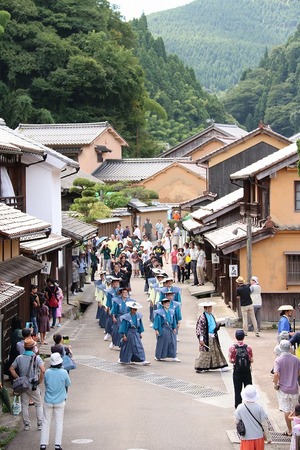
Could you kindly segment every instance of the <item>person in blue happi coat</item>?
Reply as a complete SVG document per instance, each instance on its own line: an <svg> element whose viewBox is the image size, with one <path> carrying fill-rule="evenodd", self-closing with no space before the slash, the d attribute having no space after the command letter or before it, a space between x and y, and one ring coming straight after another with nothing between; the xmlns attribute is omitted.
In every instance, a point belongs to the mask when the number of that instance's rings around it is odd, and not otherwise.
<svg viewBox="0 0 300 450"><path fill-rule="evenodd" d="M111 283L111 287L110 288L105 290L106 298L106 306L107 316L105 326L105 333L104 340L106 341L111 337L112 331L112 318L111 314L112 302L112 298L116 296L119 288L120 286L120 280L121 279L110 276Z"/></svg>
<svg viewBox="0 0 300 450"><path fill-rule="evenodd" d="M174 286L173 285L173 279L170 277L166 277L163 283L164 285L165 286L161 289L160 300L163 298L164 298L166 292L172 292L174 293L174 297L173 300L177 302L182 303L181 292L181 288Z"/></svg>
<svg viewBox="0 0 300 450"><path fill-rule="evenodd" d="M181 362L176 356L177 349L176 336L176 329L177 327L175 315L175 310L170 308L170 300L164 297L160 302L163 307L154 311L154 319L153 328L155 331L157 340L156 343L155 356L155 360L160 361L166 358L172 358L172 362Z"/></svg>
<svg viewBox="0 0 300 450"><path fill-rule="evenodd" d="M116 296L112 298L112 306L111 310L112 322L112 341L109 346L110 349L119 349L121 337L120 332L119 334L120 317L129 311L129 309L125 302L128 300L129 292L129 287L120 287L117 292Z"/></svg>
<svg viewBox="0 0 300 450"><path fill-rule="evenodd" d="M151 363L146 360L143 346L141 338L144 331L144 327L142 321L142 314L137 312L138 308L139 310L143 306L134 300L126 302L129 312L120 317L120 322L119 332L122 336L120 346L120 357L118 362L121 364L129 364L132 362L140 362L144 365L148 365Z"/></svg>

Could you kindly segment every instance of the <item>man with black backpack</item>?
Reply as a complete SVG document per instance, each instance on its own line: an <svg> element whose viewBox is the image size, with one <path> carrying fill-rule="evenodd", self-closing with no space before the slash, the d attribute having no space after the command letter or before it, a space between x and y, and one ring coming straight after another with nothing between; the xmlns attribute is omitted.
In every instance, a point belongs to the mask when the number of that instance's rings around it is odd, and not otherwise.
<svg viewBox="0 0 300 450"><path fill-rule="evenodd" d="M244 343L245 334L243 330L237 330L235 335L237 342L229 347L229 360L233 365L233 382L235 394L235 408L242 403L241 392L243 387L252 384L251 365L253 361L253 355L252 348Z"/></svg>

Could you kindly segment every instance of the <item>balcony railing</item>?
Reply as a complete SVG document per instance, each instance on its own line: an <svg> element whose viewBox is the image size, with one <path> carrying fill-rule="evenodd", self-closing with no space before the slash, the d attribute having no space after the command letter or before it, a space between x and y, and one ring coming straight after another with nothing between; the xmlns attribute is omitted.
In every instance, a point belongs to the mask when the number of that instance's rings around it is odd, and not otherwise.
<svg viewBox="0 0 300 450"><path fill-rule="evenodd" d="M13 197L0 197L0 201L1 203L5 203L8 206L14 207L14 208L19 210L23 212L25 212L24 207L25 207L24 202L24 196L15 196Z"/></svg>

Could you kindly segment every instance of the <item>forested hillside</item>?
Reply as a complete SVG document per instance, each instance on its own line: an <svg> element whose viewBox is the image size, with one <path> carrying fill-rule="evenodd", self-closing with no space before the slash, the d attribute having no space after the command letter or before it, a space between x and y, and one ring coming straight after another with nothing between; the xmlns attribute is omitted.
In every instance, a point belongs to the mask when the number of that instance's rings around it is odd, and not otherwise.
<svg viewBox="0 0 300 450"><path fill-rule="evenodd" d="M148 103L149 112L147 114L148 132L162 143L167 143L172 146L184 139L207 127L207 123L212 119L217 122L231 123L235 120L227 114L222 104L214 95L210 95L204 90L196 79L194 71L186 67L176 55L167 55L162 38L154 39L148 29L146 17L144 15L139 19L133 20L132 25L137 35L138 40L135 52L145 72L146 77L145 85L151 99Z"/></svg>
<svg viewBox="0 0 300 450"><path fill-rule="evenodd" d="M19 122L47 123L58 122L84 122L106 120L112 122L115 127L122 130L129 141L139 127L144 126L144 103L146 96L143 71L131 50L134 44L134 37L129 24L122 22L117 14L110 9L107 1L83 0L60 0L54 2L50 0L2 0L1 7L10 13L11 17L0 42L0 116L4 118L9 126L15 127Z"/></svg>
<svg viewBox="0 0 300 450"><path fill-rule="evenodd" d="M225 121L228 117L219 101L202 90L192 70L185 68L177 56L167 56L162 39L154 40L148 31L145 17L131 25L122 21L118 12L111 10L108 0L2 0L1 7L10 14L2 14L0 48L0 117L4 118L8 126L14 127L21 123L51 123L109 121L130 145L128 156L150 156L160 153L164 145L174 145L194 132L206 126L206 120L212 118L218 121Z"/></svg>
<svg viewBox="0 0 300 450"><path fill-rule="evenodd" d="M271 126L272 129L288 137L300 131L300 24L295 34L289 38L286 44L273 49L270 55L266 54L257 69L245 71L239 84L230 91L228 93L225 99L225 105L240 123L244 125L250 130L257 126L260 120Z"/></svg>
<svg viewBox="0 0 300 450"><path fill-rule="evenodd" d="M289 35L295 31L300 20L300 9L299 0L197 0L189 4L174 9L147 15L149 29L155 37L161 36L164 40L167 51L176 54L188 65L193 68L201 85L212 91L223 91L237 83L243 71L247 68L257 66L266 49L270 49L275 45L284 43Z"/></svg>

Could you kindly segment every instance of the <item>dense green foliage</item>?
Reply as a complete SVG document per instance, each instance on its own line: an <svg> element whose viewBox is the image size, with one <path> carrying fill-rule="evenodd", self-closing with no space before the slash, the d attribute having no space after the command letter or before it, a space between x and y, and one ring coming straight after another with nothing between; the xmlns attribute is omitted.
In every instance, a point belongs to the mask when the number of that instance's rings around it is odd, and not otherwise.
<svg viewBox="0 0 300 450"><path fill-rule="evenodd" d="M210 95L204 90L196 79L194 71L184 65L176 55L167 55L162 38L154 39L148 29L147 18L143 15L140 19L134 19L131 24L138 37L138 43L136 49L136 54L145 72L146 78L145 86L152 100L148 104L148 132L157 140L172 146L207 127L207 123L212 119L217 122L233 122L233 118L226 113L222 104L214 95Z"/></svg>
<svg viewBox="0 0 300 450"><path fill-rule="evenodd" d="M10 18L10 14L6 11L0 10L0 37L4 32L5 28Z"/></svg>
<svg viewBox="0 0 300 450"><path fill-rule="evenodd" d="M78 178L73 181L73 185L70 189L70 193L71 192L78 194L78 197L74 199L74 203L70 206L70 211L76 212L80 214L80 218L87 223L91 223L100 218L107 218L111 217L111 211L100 199L99 194L99 190L103 187L96 183L84 178Z"/></svg>
<svg viewBox="0 0 300 450"><path fill-rule="evenodd" d="M136 130L144 125L145 100L147 96L144 86L144 78L142 69L132 51L134 37L129 24L122 22L118 13L110 9L108 0L2 0L1 6L9 12L11 16L0 44L0 110L8 125L14 127L20 122L46 123L57 122L83 122L107 120L120 131L129 143L135 141Z"/></svg>
<svg viewBox="0 0 300 450"><path fill-rule="evenodd" d="M196 76L202 85L212 91L223 91L237 83L244 69L257 66L266 49L270 49L275 45L282 44L295 29L300 21L300 13L299 0L197 0L181 7L152 14L147 17L150 31L156 36L162 36L168 52L175 53L187 64L195 70Z"/></svg>
<svg viewBox="0 0 300 450"><path fill-rule="evenodd" d="M93 222L97 219L111 217L111 210L117 208L126 207L132 198L137 198L141 201L150 205L153 199L158 199L158 194L152 190L147 190L143 187L131 187L129 182L121 182L109 185L99 184L84 178L78 178L73 181L73 185L70 189L70 193L75 193L79 196L74 199L74 203L70 206L70 211L75 211L81 215L81 219L89 223Z"/></svg>
<svg viewBox="0 0 300 450"><path fill-rule="evenodd" d="M230 91L228 93L225 98L225 104L227 108L241 124L245 125L248 130L255 128L260 121L270 125L273 130L283 135L288 137L300 131L300 25L295 34L289 38L285 45L274 48L270 54L266 54L262 59L258 68L254 70L250 69L244 72L239 84Z"/></svg>

